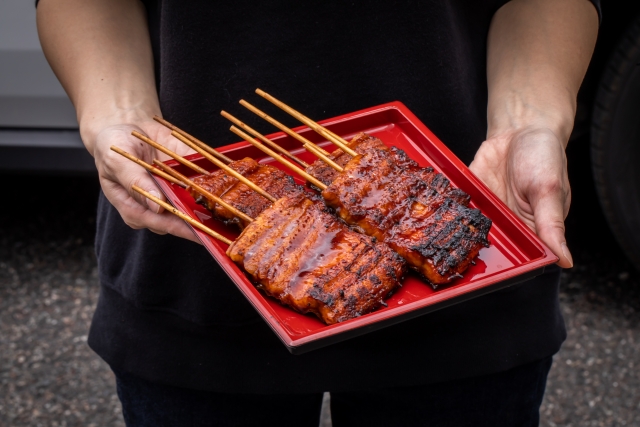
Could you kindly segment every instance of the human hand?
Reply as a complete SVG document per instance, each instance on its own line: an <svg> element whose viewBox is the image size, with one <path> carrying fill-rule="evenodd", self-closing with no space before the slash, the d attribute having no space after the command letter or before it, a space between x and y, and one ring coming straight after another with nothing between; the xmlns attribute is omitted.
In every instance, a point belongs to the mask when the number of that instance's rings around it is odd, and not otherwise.
<svg viewBox="0 0 640 427"><path fill-rule="evenodd" d="M191 154L192 150L170 135L170 131L153 120L147 119L135 125L129 124L108 125L96 132L87 132L88 136L83 134L83 139L92 139L84 142L92 149L98 171L100 184L106 197L118 211L127 225L135 229L147 228L157 234L170 234L201 243L185 222L168 212L163 212L163 208L140 194L132 190L132 185L136 185L159 198L165 200L164 196L148 173L141 167L111 150L110 146L114 145L151 164L153 159L166 160L167 156L131 135L134 130L146 135L180 155Z"/></svg>
<svg viewBox="0 0 640 427"><path fill-rule="evenodd" d="M573 261L566 243L564 221L568 213L571 199L571 192L568 179L566 158L563 141L551 130L537 127L532 127L493 135L482 144L469 168L512 210L523 220L560 259L557 264L565 269L573 266Z"/></svg>
<svg viewBox="0 0 640 427"><path fill-rule="evenodd" d="M103 192L128 225L136 229L145 228L160 234L168 233L195 241L196 237L185 223L169 213L163 213L161 208L130 188L135 184L160 198L164 198L152 179L144 169L109 149L114 145L149 163L155 158L165 160L165 156L133 137L130 133L135 130L182 154L189 152L186 147L170 136L170 132L151 118L161 111L157 93L153 54L144 4L134 1L74 1L40 1L37 10L38 33L47 59L75 107L82 139L88 151L94 156Z"/></svg>

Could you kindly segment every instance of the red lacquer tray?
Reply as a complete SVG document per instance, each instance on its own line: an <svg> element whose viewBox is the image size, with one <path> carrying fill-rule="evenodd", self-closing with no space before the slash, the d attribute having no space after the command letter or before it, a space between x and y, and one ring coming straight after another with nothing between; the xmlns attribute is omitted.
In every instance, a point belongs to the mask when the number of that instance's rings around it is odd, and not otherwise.
<svg viewBox="0 0 640 427"><path fill-rule="evenodd" d="M194 230L203 244L286 346L293 354L299 354L413 318L529 279L542 273L545 266L555 263L558 259L521 220L516 217L429 129L400 102L394 102L319 122L348 140L361 130L380 138L388 145L399 147L422 166L431 166L449 178L452 184L470 194L473 205L494 221L489 235L490 247L482 250L474 266L467 270L464 277L435 290L413 273L408 274L399 290L387 300L388 307L349 321L329 326L324 324L314 316L299 314L258 291L238 266L226 256L227 245L216 240L198 230ZM154 176L169 201L177 208L231 239L235 239L239 234L238 229L218 222L183 189L161 178ZM217 149L233 159L250 157L283 169L281 165L245 141ZM309 163L316 159L300 147L300 143L282 132L267 136ZM294 130L329 150L335 148L307 127L301 127ZM206 170L215 170L214 166L197 154L187 157ZM185 175L193 177L195 173L174 161L166 162Z"/></svg>

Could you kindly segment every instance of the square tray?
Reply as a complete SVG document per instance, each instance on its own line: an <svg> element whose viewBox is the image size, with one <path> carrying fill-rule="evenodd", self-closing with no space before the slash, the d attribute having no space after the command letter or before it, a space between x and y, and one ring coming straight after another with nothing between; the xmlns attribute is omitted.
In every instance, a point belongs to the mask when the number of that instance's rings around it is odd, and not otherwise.
<svg viewBox="0 0 640 427"><path fill-rule="evenodd" d="M403 286L386 301L388 305L369 314L337 324L327 326L314 316L297 313L258 291L241 269L226 256L227 245L198 230L194 230L202 243L281 340L291 353L298 354L332 344L388 326L513 285L541 274L546 266L559 260L521 220L517 217L414 115L401 102L393 102L319 122L347 140L362 130L377 137L388 145L399 147L422 166L430 166L442 173L456 186L471 195L471 206L478 208L493 221L489 236L490 247L482 249L474 265L465 272L464 277L435 290L415 273L408 273L403 282ZM239 234L238 229L214 220L210 212L196 203L187 191L157 176L152 175L166 196L175 207L229 238L234 240ZM294 176L300 184L304 181L247 142L241 142L216 149L233 159L251 157L263 163L275 166ZM317 159L305 151L296 140L281 132L266 136L309 163ZM306 127L297 127L295 131L329 150L335 149L330 143ZM198 154L186 157L207 170L215 170L215 166ZM189 177L195 177L196 173L174 161L166 163Z"/></svg>

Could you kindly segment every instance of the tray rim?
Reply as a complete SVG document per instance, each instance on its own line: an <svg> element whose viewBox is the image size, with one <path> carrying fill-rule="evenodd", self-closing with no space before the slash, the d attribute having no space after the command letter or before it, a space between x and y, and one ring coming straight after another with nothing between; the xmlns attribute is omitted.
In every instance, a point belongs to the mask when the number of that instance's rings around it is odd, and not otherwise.
<svg viewBox="0 0 640 427"><path fill-rule="evenodd" d="M211 252L207 246L206 242L213 244L226 256L225 245L190 225L197 237L224 271L292 354L300 354L412 319L464 301L521 283L543 273L547 266L556 263L558 259L533 231L502 202L437 136L400 101L394 101L319 121L322 125L328 127L358 118L391 110L395 110L420 132L424 138L432 144L493 204L514 224L543 255L530 261L466 284L462 287L449 290L446 295L433 294L429 298L418 300L385 312L372 312L360 318L353 319L348 322L327 326L321 330L298 338L292 337L280 323L272 308L262 302L266 296L257 297L258 291L245 275L227 258L227 262L221 262L216 254ZM150 173L169 202L186 214L190 211L173 191L171 185L162 178ZM247 141L241 141L215 148L224 154L252 146ZM285 132L275 132L265 136L270 139L285 137ZM247 291L238 281L247 281L255 292ZM292 128L295 132L308 131L309 127L303 125ZM203 159L200 154L195 153L185 157L191 160ZM167 160L167 165L176 165L175 160ZM333 332L339 328L340 332Z"/></svg>

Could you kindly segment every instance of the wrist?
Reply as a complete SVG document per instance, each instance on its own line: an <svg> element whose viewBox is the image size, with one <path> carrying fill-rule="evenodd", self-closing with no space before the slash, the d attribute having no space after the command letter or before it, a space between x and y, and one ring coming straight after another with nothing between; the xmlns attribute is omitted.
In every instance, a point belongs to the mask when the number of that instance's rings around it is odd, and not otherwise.
<svg viewBox="0 0 640 427"><path fill-rule="evenodd" d="M140 127L149 122L153 122L153 115L161 115L159 107L156 103L150 102L139 102L135 103L113 103L110 105L101 105L100 108L88 108L78 109L78 119L81 137L86 147L90 154L94 155L94 144L98 134L107 128L114 126L127 125L133 125Z"/></svg>
<svg viewBox="0 0 640 427"><path fill-rule="evenodd" d="M488 122L487 139L497 138L501 135L509 135L527 130L542 129L552 132L566 147L574 124L576 105L575 99L568 95L562 96L556 92L555 96L529 96L523 91L513 93L508 96L502 96L497 100L489 100L488 111Z"/></svg>

